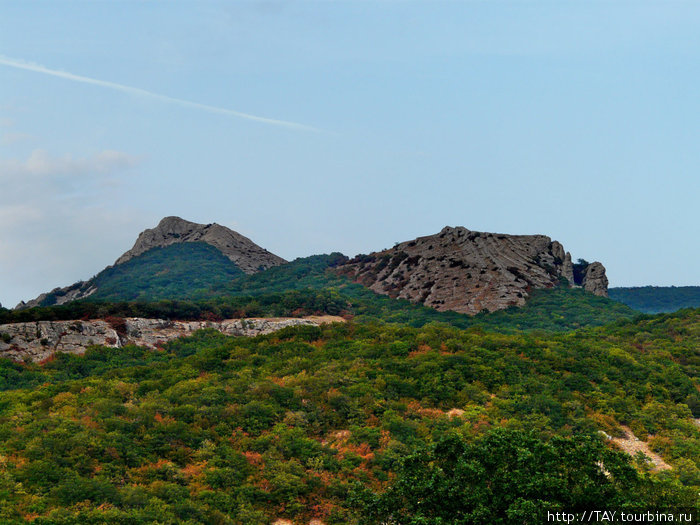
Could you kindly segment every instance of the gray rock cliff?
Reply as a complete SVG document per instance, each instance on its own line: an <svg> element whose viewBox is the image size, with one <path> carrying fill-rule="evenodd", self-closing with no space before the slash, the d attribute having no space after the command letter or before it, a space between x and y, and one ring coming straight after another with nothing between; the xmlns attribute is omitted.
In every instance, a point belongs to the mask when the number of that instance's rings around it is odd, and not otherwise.
<svg viewBox="0 0 700 525"><path fill-rule="evenodd" d="M343 318L327 316L323 317L293 318L262 318L234 319L219 321L170 321L158 319L126 318L118 325L112 325L104 320L46 321L4 324L0 326L0 357L7 357L17 361L29 360L37 362L44 361L57 352L81 354L90 346L97 345L118 348L128 344L155 348L173 339L189 335L200 329L211 328L230 336L254 336L270 333L289 326L308 325L318 325L330 322L343 322Z"/></svg>
<svg viewBox="0 0 700 525"><path fill-rule="evenodd" d="M587 291L596 295L608 297L608 280L604 266L598 262L593 262L587 268L582 283L582 287Z"/></svg>
<svg viewBox="0 0 700 525"><path fill-rule="evenodd" d="M440 233L401 243L390 249L366 255L358 256L339 268L339 272L378 293L404 299L440 310L449 310L474 315L484 310L493 311L524 305L532 289L550 288L560 284L563 277L574 286L574 275L571 256L560 243L542 235L511 235L471 231L462 227L445 227ZM586 290L599 295L607 295L607 281L604 267L599 263L592 263L588 269L583 285Z"/></svg>
<svg viewBox="0 0 700 525"><path fill-rule="evenodd" d="M184 220L178 217L171 216L163 218L155 228L143 231L138 237L133 247L118 258L115 264L121 264L155 247L163 247L178 243L193 242L205 242L217 248L243 271L250 274L286 263L284 259L262 248L246 237L230 229L215 223L204 225Z"/></svg>

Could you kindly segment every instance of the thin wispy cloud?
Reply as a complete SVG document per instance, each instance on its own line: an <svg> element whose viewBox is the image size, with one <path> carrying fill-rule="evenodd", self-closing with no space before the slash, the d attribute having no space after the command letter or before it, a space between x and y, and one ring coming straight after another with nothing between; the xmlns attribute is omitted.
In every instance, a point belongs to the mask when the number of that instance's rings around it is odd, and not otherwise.
<svg viewBox="0 0 700 525"><path fill-rule="evenodd" d="M181 99L142 89L117 83L74 74L64 71L48 68L42 65L0 55L0 65L47 75L81 83L93 85L138 96L150 98L184 107L201 110L211 113L244 119L265 124L306 131L321 131L316 128L299 123L259 116L224 108Z"/></svg>

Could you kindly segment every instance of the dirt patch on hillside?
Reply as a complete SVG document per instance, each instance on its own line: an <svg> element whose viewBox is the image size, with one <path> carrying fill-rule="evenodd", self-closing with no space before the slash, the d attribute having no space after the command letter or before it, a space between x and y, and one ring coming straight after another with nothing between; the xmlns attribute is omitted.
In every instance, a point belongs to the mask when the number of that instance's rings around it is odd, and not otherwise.
<svg viewBox="0 0 700 525"><path fill-rule="evenodd" d="M657 454L650 449L646 442L642 441L634 435L630 428L623 426L621 427L625 433L625 437L620 438L612 437L611 440L621 448L625 452L634 457L639 452L641 452L648 457L653 466L653 470L667 470L673 468L668 464Z"/></svg>

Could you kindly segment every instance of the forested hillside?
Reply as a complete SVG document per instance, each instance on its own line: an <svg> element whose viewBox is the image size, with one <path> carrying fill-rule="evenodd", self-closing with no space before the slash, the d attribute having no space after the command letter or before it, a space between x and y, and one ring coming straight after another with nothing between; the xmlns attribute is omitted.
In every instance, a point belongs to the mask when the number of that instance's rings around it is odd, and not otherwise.
<svg viewBox="0 0 700 525"><path fill-rule="evenodd" d="M77 283L70 289L78 287L85 293L92 290L84 300L93 302L100 301L156 301L162 299L187 299L228 282L245 274L216 248L203 242L194 242L154 248L143 254L118 265L108 267L91 279L83 283ZM48 293L41 300L39 306L55 305L66 289L59 289Z"/></svg>
<svg viewBox="0 0 700 525"><path fill-rule="evenodd" d="M0 323L100 318L120 327L125 317L197 320L325 314L341 315L350 322L330 326L295 328L256 338L231 338L209 330L167 344L161 349L92 347L84 355L56 354L41 365L0 360L0 522L50 524L164 523L262 525L283 517L296 523L373 524L395 520L406 525L445 522L538 524L545 511L585 506L694 507L700 487L700 436L694 418L700 418L700 310L685 310L673 315L645 316L616 301L562 285L532 291L525 306L470 316L380 295L336 272L348 258L338 253L308 257L247 276L210 244L185 243L152 249L104 271L81 286L97 288L89 297L62 305L0 311ZM639 437L656 464L617 450L611 441Z"/></svg>
<svg viewBox="0 0 700 525"><path fill-rule="evenodd" d="M618 287L609 289L609 297L614 300L623 303L636 310L647 313L673 312L683 308L700 308L700 286L661 287L653 286L644 287Z"/></svg>
<svg viewBox="0 0 700 525"><path fill-rule="evenodd" d="M587 496L578 503L611 501L620 504L694 506L700 485L700 436L693 417L700 416L697 388L700 371L700 309L560 334L534 333L497 334L478 327L466 329L431 322L419 328L370 322L296 328L257 338L231 338L207 331L167 344L163 350L93 348L85 356L61 355L43 366L2 362L0 405L0 516L1 523L182 523L265 524L281 516L303 524L314 518L337 524L386 518L387 505L429 520L439 517L434 498L415 508L425 485L406 483L411 479L429 480L433 462L460 458L492 473L488 481L464 471L458 474L462 490L484 496L480 501L459 497L453 511L473 520L491 511L492 523L510 523L508 516L518 516L518 523L538 523L539 511L575 504L576 494ZM624 424L674 468L655 475L635 459L610 452L599 431L618 437ZM537 463L508 466L514 454L532 455L535 450L547 452ZM555 487L548 480L564 471L578 473ZM512 475L520 467L532 483L517 486ZM494 498L497 487L508 487L507 498ZM527 489L550 483L551 492ZM435 490L450 492L448 479Z"/></svg>

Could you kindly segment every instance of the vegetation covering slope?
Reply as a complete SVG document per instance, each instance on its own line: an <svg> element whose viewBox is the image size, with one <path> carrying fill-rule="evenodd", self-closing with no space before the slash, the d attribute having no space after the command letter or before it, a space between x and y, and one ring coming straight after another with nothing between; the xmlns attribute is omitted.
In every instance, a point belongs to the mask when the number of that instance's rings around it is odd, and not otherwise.
<svg viewBox="0 0 700 525"><path fill-rule="evenodd" d="M5 523L174 523L267 524L279 516L300 521L321 517L326 523L376 523L392 505L400 515L426 518L419 523L437 523L436 497L452 493L452 510L471 524L490 511L494 523L536 523L542 509L559 510L570 504L603 501L632 506L695 505L700 485L700 435L692 417L700 416L697 388L700 371L700 309L560 334L534 333L497 334L480 328L461 329L431 322L419 328L367 322L296 328L257 338L231 338L207 331L167 344L164 350L92 348L85 356L62 355L43 366L2 362L0 405L0 522ZM597 431L617 435L624 423L675 468L657 475L630 468L630 457L609 452ZM456 486L436 468L456 468ZM437 491L426 501L414 497L431 491ZM470 498L468 488L485 499ZM489 471L489 483L477 473ZM527 474L530 483L517 484Z"/></svg>
<svg viewBox="0 0 700 525"><path fill-rule="evenodd" d="M98 290L82 300L91 302L140 301L147 301L188 299L245 274L216 248L203 242L192 242L154 248L145 253L120 264L108 267L88 281L48 293L41 302L40 306L48 306L56 304L56 296L68 290L79 288L84 292L92 288Z"/></svg>
<svg viewBox="0 0 700 525"><path fill-rule="evenodd" d="M534 290L527 304L520 308L514 307L501 311L470 316L454 312L439 312L431 308L378 294L333 272L333 268L347 259L341 254L336 253L298 259L292 262L255 275L242 277L216 291L230 295L252 294L256 295L300 289L332 290L348 301L351 307L350 312L363 320L379 320L420 326L433 321L447 322L461 328L478 325L500 330L569 330L592 325L600 325L620 319L633 317L638 314L631 309L614 301L587 293L580 289L573 289L563 286L547 290Z"/></svg>
<svg viewBox="0 0 700 525"><path fill-rule="evenodd" d="M609 288L609 294L610 298L625 304L634 309L646 313L672 312L685 308L700 308L700 286L664 287L646 286L644 287L625 287Z"/></svg>
<svg viewBox="0 0 700 525"><path fill-rule="evenodd" d="M216 248L203 242L177 244L155 248L124 263L107 268L95 277L93 281L98 291L86 299L90 301L156 301L160 299L186 299L203 290L207 290L232 280L245 274Z"/></svg>

